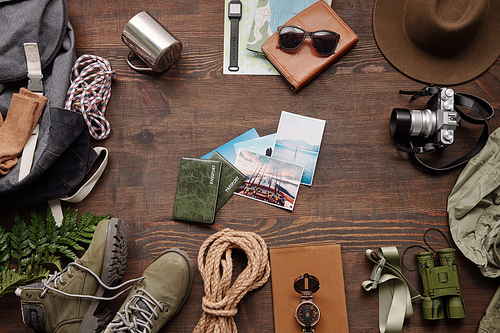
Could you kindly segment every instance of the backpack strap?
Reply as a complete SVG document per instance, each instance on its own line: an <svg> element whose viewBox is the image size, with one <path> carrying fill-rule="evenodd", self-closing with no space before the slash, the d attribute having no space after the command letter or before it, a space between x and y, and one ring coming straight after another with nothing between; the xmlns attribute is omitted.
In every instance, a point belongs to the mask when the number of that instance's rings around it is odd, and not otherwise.
<svg viewBox="0 0 500 333"><path fill-rule="evenodd" d="M29 81L27 89L33 92L38 94L43 95L43 85L42 78L43 78L41 61L37 43L24 43L24 49L26 58L27 66L28 73L27 74Z"/></svg>
<svg viewBox="0 0 500 333"><path fill-rule="evenodd" d="M27 74L29 81L27 89L39 95L43 95L43 85L42 78L43 78L41 61L37 43L23 43L24 47L28 72ZM32 165L39 132L39 124L37 124L34 129L23 150L20 162L19 181L25 178L30 172Z"/></svg>
<svg viewBox="0 0 500 333"><path fill-rule="evenodd" d="M64 217L62 209L61 202L62 201L73 203L82 202L92 190L99 179L103 173L107 165L109 156L107 148L101 147L96 147L93 148L100 157L101 153L103 155L103 159L101 163L95 172L73 195L69 196L66 195L56 199L49 201L49 205L51 209L57 225L60 226Z"/></svg>

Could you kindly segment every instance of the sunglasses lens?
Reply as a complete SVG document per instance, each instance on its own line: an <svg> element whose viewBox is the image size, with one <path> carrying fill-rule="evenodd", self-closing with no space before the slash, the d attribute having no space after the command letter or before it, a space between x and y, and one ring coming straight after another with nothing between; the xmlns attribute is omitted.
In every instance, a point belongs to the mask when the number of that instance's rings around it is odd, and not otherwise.
<svg viewBox="0 0 500 333"><path fill-rule="evenodd" d="M329 55L333 54L336 48L339 39L339 35L333 32L329 31L318 31L313 34L312 37L313 46L318 53L325 55Z"/></svg>
<svg viewBox="0 0 500 333"><path fill-rule="evenodd" d="M279 42L280 46L284 49L291 50L295 49L301 45L303 40L305 36L305 33L301 28L285 26L280 30L279 35Z"/></svg>

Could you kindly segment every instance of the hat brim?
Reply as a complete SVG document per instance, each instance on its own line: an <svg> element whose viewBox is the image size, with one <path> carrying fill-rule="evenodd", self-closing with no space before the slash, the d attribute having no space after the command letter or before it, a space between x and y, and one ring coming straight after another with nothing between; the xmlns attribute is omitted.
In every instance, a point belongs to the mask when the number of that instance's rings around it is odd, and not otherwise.
<svg viewBox="0 0 500 333"><path fill-rule="evenodd" d="M376 0L373 11L373 30L376 42L381 52L394 67L409 77L418 81L440 85L456 85L472 80L487 70L498 58L500 54L500 1L491 1L488 15L481 28L470 45L450 57L441 57L424 52L413 44L405 34L403 26L403 14L406 1L400 0Z"/></svg>

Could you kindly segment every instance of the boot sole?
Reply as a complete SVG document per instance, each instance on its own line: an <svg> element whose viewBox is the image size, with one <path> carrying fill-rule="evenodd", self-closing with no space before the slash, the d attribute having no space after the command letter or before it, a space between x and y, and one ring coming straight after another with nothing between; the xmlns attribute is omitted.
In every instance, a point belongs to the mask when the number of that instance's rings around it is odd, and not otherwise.
<svg viewBox="0 0 500 333"><path fill-rule="evenodd" d="M105 253L103 263L103 267L100 278L103 283L109 286L116 286L122 281L125 271L127 259L128 251L123 221L117 218L113 218L108 222L106 245ZM107 301L97 300L93 300L85 315L83 320L77 333L86 333L95 332L100 328L105 326L112 318L112 314L109 309L105 308ZM107 290L100 285L95 295L101 297L106 295Z"/></svg>

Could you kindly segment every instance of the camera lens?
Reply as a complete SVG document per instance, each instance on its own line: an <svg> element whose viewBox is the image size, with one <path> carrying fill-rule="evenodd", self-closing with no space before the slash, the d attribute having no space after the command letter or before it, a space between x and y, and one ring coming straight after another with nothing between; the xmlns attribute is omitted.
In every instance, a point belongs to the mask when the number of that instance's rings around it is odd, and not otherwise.
<svg viewBox="0 0 500 333"><path fill-rule="evenodd" d="M391 135L397 137L418 136L427 138L435 133L437 121L435 112L428 109L424 110L411 110L399 108L394 108L391 115L390 128Z"/></svg>
<svg viewBox="0 0 500 333"><path fill-rule="evenodd" d="M436 117L436 113L428 109L423 110L410 110L412 120L411 123L411 128L409 134L411 136L418 136L422 137L427 138L435 133L437 121Z"/></svg>
<svg viewBox="0 0 500 333"><path fill-rule="evenodd" d="M405 136L409 136L411 127L411 115L410 110L401 108L394 108L391 115L390 124L390 132L391 136L397 136L395 137Z"/></svg>

